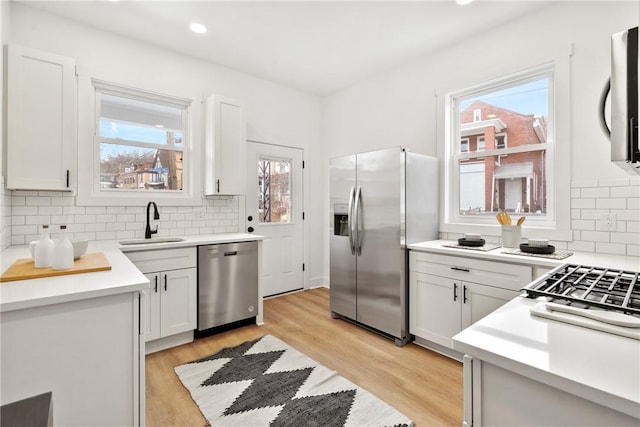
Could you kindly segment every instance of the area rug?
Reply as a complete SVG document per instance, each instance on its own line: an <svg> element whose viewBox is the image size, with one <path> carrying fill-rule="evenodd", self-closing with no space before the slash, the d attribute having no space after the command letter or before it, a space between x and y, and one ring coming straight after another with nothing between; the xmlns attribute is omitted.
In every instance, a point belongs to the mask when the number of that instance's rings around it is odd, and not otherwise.
<svg viewBox="0 0 640 427"><path fill-rule="evenodd" d="M283 426L293 427L316 426L320 427L413 426L413 422L404 415L370 393L354 384L271 335L266 335L258 339L247 342L235 347L225 348L215 354L175 367L175 371L212 427L236 427Z"/></svg>

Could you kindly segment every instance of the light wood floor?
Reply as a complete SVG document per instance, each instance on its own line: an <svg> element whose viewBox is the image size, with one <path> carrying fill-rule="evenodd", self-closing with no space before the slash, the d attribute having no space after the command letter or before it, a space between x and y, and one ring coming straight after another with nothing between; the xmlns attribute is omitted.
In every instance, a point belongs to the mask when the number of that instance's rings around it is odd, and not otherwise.
<svg viewBox="0 0 640 427"><path fill-rule="evenodd" d="M329 289L320 288L264 300L264 326L251 325L198 340L192 343L146 356L146 425L151 426L204 426L208 424L173 370L175 366L216 352L222 348L236 345L267 334L271 334L382 399L413 420L417 427L434 426L460 426L462 422L463 401L462 384L462 365L456 361L413 344L398 348L392 341L345 321L332 319L329 310Z"/></svg>

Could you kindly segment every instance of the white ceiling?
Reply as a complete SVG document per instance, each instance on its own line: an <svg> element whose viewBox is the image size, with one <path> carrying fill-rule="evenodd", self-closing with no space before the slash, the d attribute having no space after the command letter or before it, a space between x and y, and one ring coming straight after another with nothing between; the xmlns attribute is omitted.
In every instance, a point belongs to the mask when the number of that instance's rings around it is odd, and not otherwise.
<svg viewBox="0 0 640 427"><path fill-rule="evenodd" d="M120 1L43 1L19 0L28 4L74 20L128 37L160 46L319 95L325 95L402 63L413 60L530 12L548 3L544 0L520 1L499 1L479 0L466 6L458 6L454 0L392 1L205 1L124 0ZM194 20L209 27L205 35L194 34L187 27Z"/></svg>

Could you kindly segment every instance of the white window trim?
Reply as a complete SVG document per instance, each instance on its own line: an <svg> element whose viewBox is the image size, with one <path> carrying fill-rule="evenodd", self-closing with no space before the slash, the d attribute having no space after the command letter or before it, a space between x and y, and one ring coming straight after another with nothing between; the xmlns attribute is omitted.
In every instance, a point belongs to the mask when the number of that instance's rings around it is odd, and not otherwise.
<svg viewBox="0 0 640 427"><path fill-rule="evenodd" d="M129 206L143 204L150 200L174 206L198 206L202 204L201 174L200 149L200 134L197 130L202 116L201 102L193 102L194 97L190 98L166 95L99 80L83 75L78 75L79 92L78 131L79 138L78 151L78 192L75 203L79 206ZM99 87L103 94L113 90L115 95L126 93L171 106L186 107L183 119L183 137L186 142L183 150L183 190L150 191L148 192L120 190L116 191L101 191L96 178L99 174L100 166L99 146L95 139L99 108L95 89Z"/></svg>
<svg viewBox="0 0 640 427"><path fill-rule="evenodd" d="M452 100L456 95L471 94L475 91L482 92L493 86L500 87L507 81L516 83L519 78L528 80L537 72L542 74L553 71L549 89L550 99L555 101L549 112L549 142L553 148L547 155L547 180L550 184L547 189L548 209L546 219L528 217L526 221L524 237L542 237L551 239L571 241L573 236L570 226L570 180L571 174L569 166L570 138L570 62L572 51L570 47L568 54L564 50L551 61L474 86L469 87L463 91L440 92L441 101L438 106L443 108L438 116L445 123L444 133L439 140L439 151L443 160L442 174L444 183L441 201L440 231L446 233L478 232L491 236L500 236L501 231L496 219L489 215L485 218L470 218L459 215L459 199L457 189L454 194L450 189L459 187L457 174L458 166L451 148L446 142L457 137L453 120L459 118L459 112L454 110ZM483 156L490 156L492 151L484 151ZM505 149L516 151L520 147ZM472 153L469 157L478 157ZM537 146L536 151L542 147Z"/></svg>
<svg viewBox="0 0 640 427"><path fill-rule="evenodd" d="M504 147L501 149L505 149L508 148L507 134L505 133L499 133L495 135L496 140L498 136L504 136Z"/></svg>

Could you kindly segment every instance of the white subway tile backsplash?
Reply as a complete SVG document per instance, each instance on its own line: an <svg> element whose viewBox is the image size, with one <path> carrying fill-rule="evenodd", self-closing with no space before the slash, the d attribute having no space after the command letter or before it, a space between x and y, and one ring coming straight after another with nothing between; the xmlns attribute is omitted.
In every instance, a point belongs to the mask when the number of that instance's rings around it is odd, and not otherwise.
<svg viewBox="0 0 640 427"><path fill-rule="evenodd" d="M596 207L599 209L626 209L626 198L605 198L601 199L596 199Z"/></svg>
<svg viewBox="0 0 640 427"><path fill-rule="evenodd" d="M583 188L581 191L581 198L606 198L610 197L610 192L608 187L597 187L593 188Z"/></svg>
<svg viewBox="0 0 640 427"><path fill-rule="evenodd" d="M610 233L608 232L594 231L582 231L581 236L582 240L588 241L599 242L607 242L607 244L610 240Z"/></svg>
<svg viewBox="0 0 640 427"><path fill-rule="evenodd" d="M575 240L572 242L568 242L567 249L571 251L586 252L595 252L595 242L579 241L575 241Z"/></svg>
<svg viewBox="0 0 640 427"><path fill-rule="evenodd" d="M12 206L12 215L37 215L38 211L38 207L36 206Z"/></svg>
<svg viewBox="0 0 640 427"><path fill-rule="evenodd" d="M595 252L600 253L619 255L626 255L626 245L623 244L609 243L596 242L596 248Z"/></svg>
<svg viewBox="0 0 640 427"><path fill-rule="evenodd" d="M593 220L574 220L570 223L572 224L572 229L587 230L595 230L595 221Z"/></svg>
<svg viewBox="0 0 640 427"><path fill-rule="evenodd" d="M595 209L596 207L596 199L590 198L581 198L577 199L572 199L571 208L574 209Z"/></svg>
<svg viewBox="0 0 640 427"><path fill-rule="evenodd" d="M611 187L611 197L636 198L640 197L640 187L634 186L628 186L624 187Z"/></svg>
<svg viewBox="0 0 640 427"><path fill-rule="evenodd" d="M611 234L610 241L613 243L620 243L640 245L640 236L636 234L632 233L628 233L612 232Z"/></svg>
<svg viewBox="0 0 640 427"><path fill-rule="evenodd" d="M105 240L139 238L144 237L145 226L147 218L146 205L142 206L75 206L75 198L66 193L50 192L12 191L3 190L5 203L1 205L3 217L3 247L26 243L39 237L38 226L42 224L68 224L68 233L70 238L75 239ZM158 224L159 236L178 236L209 233L239 232L239 211L237 197L229 196L213 196L203 200L202 206L158 206L161 220L151 220L153 229Z"/></svg>
<svg viewBox="0 0 640 427"><path fill-rule="evenodd" d="M51 205L51 197L31 196L27 196L26 199L26 205L31 206L36 206Z"/></svg>

